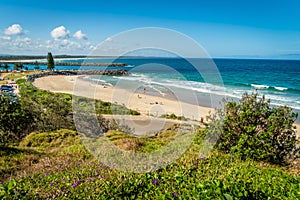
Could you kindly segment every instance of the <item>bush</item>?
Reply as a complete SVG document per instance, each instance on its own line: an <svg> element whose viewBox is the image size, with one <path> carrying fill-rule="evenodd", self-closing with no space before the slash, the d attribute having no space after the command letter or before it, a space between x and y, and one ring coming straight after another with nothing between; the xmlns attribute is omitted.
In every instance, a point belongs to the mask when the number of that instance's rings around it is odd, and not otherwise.
<svg viewBox="0 0 300 200"><path fill-rule="evenodd" d="M220 130L221 132L219 140L217 142L217 148L226 152L234 153L243 159L250 158L257 160L263 160L271 163L280 164L287 164L292 159L299 157L300 148L297 144L297 138L295 128L293 125L297 117L297 113L293 112L291 108L286 106L274 107L270 107L270 100L266 101L264 96L260 99L257 93L253 93L251 96L245 93L239 102L232 101L226 102L224 108L217 111L215 115L209 117L212 122L210 126L207 130L211 136L215 135L212 130Z"/></svg>
<svg viewBox="0 0 300 200"><path fill-rule="evenodd" d="M164 118L169 119L179 120L186 121L187 119L183 116L178 116L173 113L171 114L164 114L160 116L160 118Z"/></svg>
<svg viewBox="0 0 300 200"><path fill-rule="evenodd" d="M33 117L28 109L23 107L22 105L17 98L4 93L0 93L0 145L7 145L10 143L18 142L21 138L23 138L26 134L32 130L32 126L31 126L33 119Z"/></svg>
<svg viewBox="0 0 300 200"><path fill-rule="evenodd" d="M69 94L52 93L47 91L39 90L32 85L32 84L28 82L24 82L19 85L21 98L20 99L21 104L23 108L30 110L30 112L34 117L34 121L32 125L35 131L51 131L59 129L70 129L74 130L75 129L73 121L72 108L72 96Z"/></svg>

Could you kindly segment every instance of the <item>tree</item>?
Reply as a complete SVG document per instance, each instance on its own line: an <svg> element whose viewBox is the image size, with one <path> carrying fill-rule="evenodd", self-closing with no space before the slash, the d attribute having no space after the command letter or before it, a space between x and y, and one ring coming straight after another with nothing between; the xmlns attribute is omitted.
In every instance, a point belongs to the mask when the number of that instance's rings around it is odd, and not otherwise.
<svg viewBox="0 0 300 200"><path fill-rule="evenodd" d="M35 61L35 65L34 68L35 70L39 70L40 69L39 65L37 61Z"/></svg>
<svg viewBox="0 0 300 200"><path fill-rule="evenodd" d="M17 63L15 63L13 69L16 71L20 70L19 69L19 64Z"/></svg>
<svg viewBox="0 0 300 200"><path fill-rule="evenodd" d="M8 72L8 69L9 67L7 63L5 63L3 68L7 71L5 72Z"/></svg>
<svg viewBox="0 0 300 200"><path fill-rule="evenodd" d="M47 59L48 62L47 65L48 70L53 70L55 66L53 57L51 52L48 52Z"/></svg>
<svg viewBox="0 0 300 200"><path fill-rule="evenodd" d="M19 63L18 66L20 70L21 68L21 71L24 67L23 63Z"/></svg>
<svg viewBox="0 0 300 200"><path fill-rule="evenodd" d="M216 132L220 131L220 136L217 142L217 148L225 152L234 154L243 159L251 158L251 159L267 161L268 162L282 165L287 164L292 160L298 158L300 153L300 148L298 142L294 125L293 125L298 115L291 108L286 106L274 107L270 107L270 100L265 101L265 97L259 98L257 93L253 93L251 96L245 93L239 102L231 101L225 102L224 108L217 111L214 115L209 117L211 123L207 130L212 139Z"/></svg>

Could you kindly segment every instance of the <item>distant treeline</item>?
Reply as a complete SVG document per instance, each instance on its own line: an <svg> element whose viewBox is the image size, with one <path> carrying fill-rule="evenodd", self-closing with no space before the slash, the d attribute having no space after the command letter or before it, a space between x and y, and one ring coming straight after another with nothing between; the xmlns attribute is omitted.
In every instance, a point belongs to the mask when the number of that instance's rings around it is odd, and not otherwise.
<svg viewBox="0 0 300 200"><path fill-rule="evenodd" d="M37 56L21 55L0 55L0 60L21 60L38 59L46 59L46 56ZM57 55L52 57L57 58L84 58L88 56L83 55Z"/></svg>
<svg viewBox="0 0 300 200"><path fill-rule="evenodd" d="M90 63L72 62L55 62L55 66L101 66L118 67L124 67L128 65L124 63ZM22 63L24 66L24 64L29 65L47 65L47 62L28 61L22 62L24 61L17 61L20 63L16 63L16 61L3 61L3 63L1 63L0 64L1 67L1 64L18 64Z"/></svg>

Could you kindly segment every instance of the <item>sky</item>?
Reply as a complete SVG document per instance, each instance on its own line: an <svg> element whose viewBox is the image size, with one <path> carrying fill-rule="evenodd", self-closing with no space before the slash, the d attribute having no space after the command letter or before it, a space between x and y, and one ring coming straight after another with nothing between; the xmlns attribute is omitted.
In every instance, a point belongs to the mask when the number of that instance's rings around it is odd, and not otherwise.
<svg viewBox="0 0 300 200"><path fill-rule="evenodd" d="M114 36L122 32L137 28L150 27L157 27L171 29L186 35L194 40L199 44L213 57L263 58L277 58L300 59L300 0L254 0L250 1L232 0L225 1L221 0L197 1L186 0L182 1L177 0L167 1L158 0L146 1L137 0L127 1L116 0L112 1L68 0L54 0L50 1L30 0L0 0L0 54L29 55L43 55L50 51L55 54L88 55L100 42L112 40Z"/></svg>

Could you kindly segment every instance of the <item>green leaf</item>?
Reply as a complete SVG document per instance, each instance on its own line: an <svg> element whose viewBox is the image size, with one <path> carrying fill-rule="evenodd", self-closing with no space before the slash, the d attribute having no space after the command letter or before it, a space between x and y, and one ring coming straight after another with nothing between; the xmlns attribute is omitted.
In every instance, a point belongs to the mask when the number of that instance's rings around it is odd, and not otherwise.
<svg viewBox="0 0 300 200"><path fill-rule="evenodd" d="M228 194L224 194L224 195L226 199L227 200L233 200L233 197L232 196Z"/></svg>
<svg viewBox="0 0 300 200"><path fill-rule="evenodd" d="M10 180L7 186L7 190L10 191L13 189L14 189L14 188L16 185L16 181L15 180L11 180L11 182Z"/></svg>

